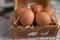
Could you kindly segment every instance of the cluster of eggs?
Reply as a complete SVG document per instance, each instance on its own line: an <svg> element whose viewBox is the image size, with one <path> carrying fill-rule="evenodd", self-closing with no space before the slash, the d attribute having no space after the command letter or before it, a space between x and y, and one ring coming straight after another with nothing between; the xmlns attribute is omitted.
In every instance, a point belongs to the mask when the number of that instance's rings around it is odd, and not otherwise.
<svg viewBox="0 0 60 40"><path fill-rule="evenodd" d="M36 3L30 6L31 8L32 9L20 7L16 9L14 16L17 17L21 18L19 20L23 26L27 26L32 24L34 20L35 20L38 25L43 25L41 26L48 25L49 25L52 17L54 16L51 8L50 7L46 7L44 8L40 5Z"/></svg>

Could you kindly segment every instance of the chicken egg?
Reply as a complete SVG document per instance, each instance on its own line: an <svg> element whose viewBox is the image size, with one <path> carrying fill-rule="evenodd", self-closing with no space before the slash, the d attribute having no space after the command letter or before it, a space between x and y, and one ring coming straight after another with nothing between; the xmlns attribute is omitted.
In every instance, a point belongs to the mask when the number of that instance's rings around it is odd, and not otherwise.
<svg viewBox="0 0 60 40"><path fill-rule="evenodd" d="M19 14L22 14L26 9L27 8L20 7L16 9L15 12L14 17L17 17L21 15Z"/></svg>
<svg viewBox="0 0 60 40"><path fill-rule="evenodd" d="M43 9L43 12L47 12L50 17L52 18L54 16L53 13L52 9L49 7L47 7Z"/></svg>
<svg viewBox="0 0 60 40"><path fill-rule="evenodd" d="M34 20L34 13L29 9L28 9L22 13L20 17L21 24L24 26L27 26L32 24Z"/></svg>
<svg viewBox="0 0 60 40"><path fill-rule="evenodd" d="M50 16L45 12L40 12L36 14L36 23L39 25L43 25L41 26L48 25L50 24Z"/></svg>
<svg viewBox="0 0 60 40"><path fill-rule="evenodd" d="M36 14L38 12L42 11L43 10L42 6L36 3L36 4L31 5L31 7L32 11Z"/></svg>

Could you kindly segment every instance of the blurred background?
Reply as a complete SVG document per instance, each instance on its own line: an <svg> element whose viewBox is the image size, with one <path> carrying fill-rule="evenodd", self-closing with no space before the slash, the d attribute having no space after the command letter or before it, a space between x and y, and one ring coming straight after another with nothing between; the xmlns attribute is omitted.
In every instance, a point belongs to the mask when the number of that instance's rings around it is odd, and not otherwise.
<svg viewBox="0 0 60 40"><path fill-rule="evenodd" d="M0 0L0 15L5 14L3 13L9 12L13 10L13 0Z"/></svg>
<svg viewBox="0 0 60 40"><path fill-rule="evenodd" d="M9 33L10 29L9 29L11 25L12 17L14 13L14 7L13 9L14 5L13 0L0 0L0 38L9 38L10 36L10 31ZM59 25L60 23L60 0L51 0L51 6L54 11L55 9L56 14L55 12L56 15L56 19L57 18Z"/></svg>

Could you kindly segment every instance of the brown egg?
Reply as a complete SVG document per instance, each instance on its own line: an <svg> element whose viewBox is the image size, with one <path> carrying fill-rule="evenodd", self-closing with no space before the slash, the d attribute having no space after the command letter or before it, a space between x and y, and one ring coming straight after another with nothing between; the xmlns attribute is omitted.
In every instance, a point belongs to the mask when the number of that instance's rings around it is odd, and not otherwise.
<svg viewBox="0 0 60 40"><path fill-rule="evenodd" d="M36 23L43 26L46 25L50 24L50 16L45 12L40 12L36 14Z"/></svg>
<svg viewBox="0 0 60 40"><path fill-rule="evenodd" d="M52 9L49 7L47 7L43 9L43 11L48 13L51 18L54 16L53 13Z"/></svg>
<svg viewBox="0 0 60 40"><path fill-rule="evenodd" d="M35 4L31 5L31 7L32 11L36 14L38 12L42 11L43 9L41 5L37 4Z"/></svg>
<svg viewBox="0 0 60 40"><path fill-rule="evenodd" d="M26 10L26 8L20 7L18 8L17 8L15 12L14 17L17 17Z"/></svg>
<svg viewBox="0 0 60 40"><path fill-rule="evenodd" d="M28 9L23 13L21 14L20 19L21 23L23 26L27 26L32 24L34 20L34 13L29 9Z"/></svg>

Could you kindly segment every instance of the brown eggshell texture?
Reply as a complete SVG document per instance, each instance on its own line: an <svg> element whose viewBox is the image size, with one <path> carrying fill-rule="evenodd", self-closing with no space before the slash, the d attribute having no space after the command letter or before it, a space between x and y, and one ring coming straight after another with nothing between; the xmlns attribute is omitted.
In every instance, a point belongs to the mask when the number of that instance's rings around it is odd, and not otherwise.
<svg viewBox="0 0 60 40"><path fill-rule="evenodd" d="M16 9L15 12L14 16L17 17L21 15L19 14L22 14L26 9L27 8L20 7Z"/></svg>
<svg viewBox="0 0 60 40"><path fill-rule="evenodd" d="M36 23L43 26L46 25L48 25L50 22L50 16L45 12L40 12L36 14Z"/></svg>
<svg viewBox="0 0 60 40"><path fill-rule="evenodd" d="M34 20L34 13L29 9L27 10L23 13L22 14L21 13L20 20L23 26L27 26L32 24Z"/></svg>
<svg viewBox="0 0 60 40"><path fill-rule="evenodd" d="M42 11L43 10L42 6L36 3L36 4L31 5L31 7L32 11L36 14L38 12Z"/></svg>
<svg viewBox="0 0 60 40"><path fill-rule="evenodd" d="M47 7L43 9L43 11L48 13L51 18L54 16L53 13L52 9L49 7Z"/></svg>

